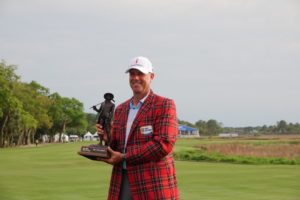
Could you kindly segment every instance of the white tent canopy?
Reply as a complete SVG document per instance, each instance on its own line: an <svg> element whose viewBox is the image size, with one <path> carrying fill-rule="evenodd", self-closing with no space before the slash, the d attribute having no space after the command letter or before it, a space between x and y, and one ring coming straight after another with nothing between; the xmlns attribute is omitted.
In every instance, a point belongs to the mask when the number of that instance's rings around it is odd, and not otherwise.
<svg viewBox="0 0 300 200"><path fill-rule="evenodd" d="M78 135L70 135L69 137L69 141L72 142L79 141L79 139L80 139Z"/></svg>
<svg viewBox="0 0 300 200"><path fill-rule="evenodd" d="M68 142L69 140L69 136L63 133L61 135L61 142ZM59 133L55 134L54 138L54 142L59 142Z"/></svg>
<svg viewBox="0 0 300 200"><path fill-rule="evenodd" d="M93 141L98 141L99 139L98 133L96 131L93 135Z"/></svg>
<svg viewBox="0 0 300 200"><path fill-rule="evenodd" d="M47 143L50 142L50 136L45 134L46 135L42 135L42 141L43 143Z"/></svg>
<svg viewBox="0 0 300 200"><path fill-rule="evenodd" d="M84 141L93 141L93 135L88 131L84 136Z"/></svg>

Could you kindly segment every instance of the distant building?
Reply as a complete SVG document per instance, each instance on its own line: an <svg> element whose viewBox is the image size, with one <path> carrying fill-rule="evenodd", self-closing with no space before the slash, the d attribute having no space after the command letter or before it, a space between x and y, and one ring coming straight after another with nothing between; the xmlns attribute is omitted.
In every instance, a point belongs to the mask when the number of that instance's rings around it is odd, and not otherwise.
<svg viewBox="0 0 300 200"><path fill-rule="evenodd" d="M179 125L178 132L179 137L200 137L198 129L191 127L190 127L186 125Z"/></svg>
<svg viewBox="0 0 300 200"><path fill-rule="evenodd" d="M218 136L222 138L227 138L238 137L239 136L238 133L233 133L235 132L231 133L220 133Z"/></svg>

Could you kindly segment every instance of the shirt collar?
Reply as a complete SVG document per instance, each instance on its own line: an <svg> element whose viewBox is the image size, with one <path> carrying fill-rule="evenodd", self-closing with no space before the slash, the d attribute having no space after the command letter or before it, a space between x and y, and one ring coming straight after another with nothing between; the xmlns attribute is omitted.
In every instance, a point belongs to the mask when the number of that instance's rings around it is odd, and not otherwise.
<svg viewBox="0 0 300 200"><path fill-rule="evenodd" d="M150 92L149 90L148 94L142 99L138 101L140 102L135 106L134 107L133 100L130 101L130 109L139 109L142 105L148 96L149 96Z"/></svg>

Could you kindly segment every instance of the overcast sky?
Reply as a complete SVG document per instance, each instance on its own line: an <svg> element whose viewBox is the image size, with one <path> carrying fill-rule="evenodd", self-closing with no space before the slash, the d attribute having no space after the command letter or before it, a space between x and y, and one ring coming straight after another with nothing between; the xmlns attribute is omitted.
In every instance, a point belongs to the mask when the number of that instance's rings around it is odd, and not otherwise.
<svg viewBox="0 0 300 200"><path fill-rule="evenodd" d="M128 75L124 73L130 59L135 56L146 56L153 62L155 77L152 87L155 93L174 99L176 104L179 118L193 123L199 120L215 119L225 126L242 126L271 125L282 119L292 123L300 122L300 0L294 0L143 0L23 0L0 0L0 59L4 59L9 64L19 65L17 72L25 83L33 80L50 89L51 93L58 92L61 96L74 97L84 103L86 112L93 112L89 107L104 100L102 95L108 91L114 93L117 105L132 96L128 81Z"/></svg>

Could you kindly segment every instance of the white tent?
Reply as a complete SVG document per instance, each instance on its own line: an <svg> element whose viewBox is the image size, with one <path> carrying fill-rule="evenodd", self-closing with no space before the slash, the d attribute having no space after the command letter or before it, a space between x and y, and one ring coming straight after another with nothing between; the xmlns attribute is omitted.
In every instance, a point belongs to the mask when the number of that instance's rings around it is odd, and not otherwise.
<svg viewBox="0 0 300 200"><path fill-rule="evenodd" d="M61 135L61 142L68 142L69 140L69 136L63 133ZM59 133L57 133L54 137L54 142L59 142Z"/></svg>
<svg viewBox="0 0 300 200"><path fill-rule="evenodd" d="M99 141L99 137L97 132L96 131L93 135L93 141Z"/></svg>
<svg viewBox="0 0 300 200"><path fill-rule="evenodd" d="M45 143L49 143L50 141L50 136L45 134L46 135L42 135L42 142Z"/></svg>
<svg viewBox="0 0 300 200"><path fill-rule="evenodd" d="M69 137L69 141L72 142L80 141L79 140L79 136L77 135L70 135Z"/></svg>
<svg viewBox="0 0 300 200"><path fill-rule="evenodd" d="M84 141L93 141L93 135L88 131L84 136Z"/></svg>

